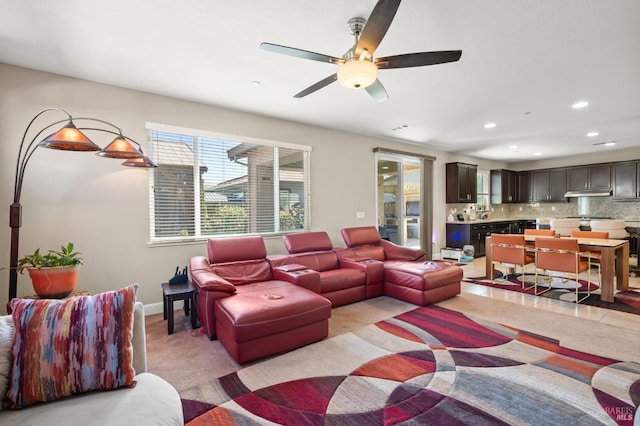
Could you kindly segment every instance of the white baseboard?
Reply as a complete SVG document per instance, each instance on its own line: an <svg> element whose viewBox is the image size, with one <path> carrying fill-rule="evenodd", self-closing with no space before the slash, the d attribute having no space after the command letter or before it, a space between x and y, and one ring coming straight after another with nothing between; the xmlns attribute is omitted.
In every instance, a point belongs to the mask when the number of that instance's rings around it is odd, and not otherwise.
<svg viewBox="0 0 640 426"><path fill-rule="evenodd" d="M161 302L155 302L157 303L145 304L144 307L145 316L163 313L163 303Z"/></svg>

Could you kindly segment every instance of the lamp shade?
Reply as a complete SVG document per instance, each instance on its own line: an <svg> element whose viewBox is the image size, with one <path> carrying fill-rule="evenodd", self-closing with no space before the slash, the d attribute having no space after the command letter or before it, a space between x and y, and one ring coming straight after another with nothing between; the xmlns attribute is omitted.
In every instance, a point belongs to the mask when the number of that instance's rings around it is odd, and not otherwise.
<svg viewBox="0 0 640 426"><path fill-rule="evenodd" d="M75 126L71 120L70 120L66 126L42 140L38 145L46 148L70 151L99 151L100 147L94 143Z"/></svg>
<svg viewBox="0 0 640 426"><path fill-rule="evenodd" d="M345 87L350 88L366 88L375 82L377 78L377 68L375 64L368 60L351 60L340 65L337 71L337 77L340 84Z"/></svg>
<svg viewBox="0 0 640 426"><path fill-rule="evenodd" d="M148 168L153 168L158 167L156 163L144 154L143 157L133 158L127 160L122 163L123 166L131 167Z"/></svg>
<svg viewBox="0 0 640 426"><path fill-rule="evenodd" d="M121 159L125 159L140 158L144 155L127 140L121 135L116 138L108 145L97 153L95 154L102 157Z"/></svg>

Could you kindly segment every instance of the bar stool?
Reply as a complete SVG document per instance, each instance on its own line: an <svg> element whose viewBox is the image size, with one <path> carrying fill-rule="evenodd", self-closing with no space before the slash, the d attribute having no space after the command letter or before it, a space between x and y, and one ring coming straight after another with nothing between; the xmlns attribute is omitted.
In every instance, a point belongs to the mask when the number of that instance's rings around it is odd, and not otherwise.
<svg viewBox="0 0 640 426"><path fill-rule="evenodd" d="M576 219L550 219L550 227L555 230L555 232L561 236L571 236L571 231L580 229L580 220Z"/></svg>

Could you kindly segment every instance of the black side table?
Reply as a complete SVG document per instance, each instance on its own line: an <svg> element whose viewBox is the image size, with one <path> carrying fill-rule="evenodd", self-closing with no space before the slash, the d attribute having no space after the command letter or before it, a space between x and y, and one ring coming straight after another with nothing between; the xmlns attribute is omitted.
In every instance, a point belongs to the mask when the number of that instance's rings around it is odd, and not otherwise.
<svg viewBox="0 0 640 426"><path fill-rule="evenodd" d="M198 327L197 307L195 301L197 291L190 281L184 284L175 284L163 283L161 284L163 293L163 307L164 319L168 321L168 333L169 335L173 334L174 326L174 314L173 303L180 300L184 300L184 307L185 315L190 316L191 324L193 329ZM194 303L191 304L192 299Z"/></svg>

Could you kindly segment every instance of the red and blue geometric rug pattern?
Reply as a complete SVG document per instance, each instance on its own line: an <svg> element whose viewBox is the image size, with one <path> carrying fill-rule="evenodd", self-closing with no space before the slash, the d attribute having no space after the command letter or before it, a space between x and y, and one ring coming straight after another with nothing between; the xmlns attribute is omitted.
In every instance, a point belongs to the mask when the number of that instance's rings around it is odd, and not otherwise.
<svg viewBox="0 0 640 426"><path fill-rule="evenodd" d="M236 425L351 425L442 424L450 425L553 424L608 424L631 425L640 402L640 364L593 355L564 347L558 340L500 324L473 318L459 312L433 305L419 308L353 332L343 334L249 366L212 381L219 395L214 402L183 400L185 421L189 426L217 424Z"/></svg>

